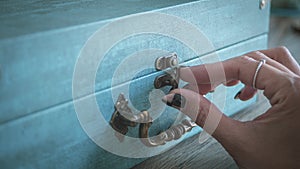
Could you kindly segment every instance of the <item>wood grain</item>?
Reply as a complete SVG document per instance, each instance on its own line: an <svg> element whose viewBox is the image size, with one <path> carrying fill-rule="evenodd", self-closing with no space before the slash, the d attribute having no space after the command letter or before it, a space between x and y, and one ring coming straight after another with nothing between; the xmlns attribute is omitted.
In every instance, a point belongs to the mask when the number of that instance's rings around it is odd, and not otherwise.
<svg viewBox="0 0 300 169"><path fill-rule="evenodd" d="M63 104L34 114L0 125L0 131L1 135L0 140L0 153L0 162L4 168L16 168L23 166L26 168L91 168L128 168L140 162L145 159L134 159L121 157L108 152L96 145L86 134L81 127L74 109L73 101ZM217 52L222 59L239 55L247 51L251 51L260 48L265 47L267 36L265 35L232 46L218 51ZM150 83L151 78L148 76L143 79L136 79L136 87L133 87L135 95L131 98L136 106L141 106L146 99L142 97L144 91L147 96L147 89L152 89L154 84ZM109 120L113 110L113 102L108 89L96 93L99 106L106 120ZM233 97L241 86L229 89L226 97L227 101L224 111L229 115L252 103L255 100L248 102L234 101ZM169 109L169 113L165 112L162 116L154 129L156 132L164 128L168 127L166 122L172 120L168 115L172 115L173 110ZM107 126L95 131L98 136L104 136L106 131L109 127L108 124L101 124ZM96 116L90 116L95 125L98 125L100 121L97 120ZM84 111L93 111L88 102L84 106L89 107ZM197 64L200 60L195 60L187 64ZM88 97L76 101L84 102L88 101ZM151 149L147 153L154 153L159 150ZM187 136L191 136L200 130L196 130ZM137 89L142 84L144 85L143 90ZM101 137L109 143L115 142L113 140L107 140ZM132 130L130 134L134 135L135 130ZM122 91L120 86L118 90ZM210 58L210 55L205 56Z"/></svg>
<svg viewBox="0 0 300 169"><path fill-rule="evenodd" d="M14 1L5 0L0 2L0 18L1 22L0 31L0 38L4 39L35 33L59 29L106 20L112 19L129 15L168 7L192 2L196 0L164 0L166 1L153 0L149 1L145 0L125 0L121 1L117 0L112 0L108 1L102 0L80 0L48 1L30 0L24 1L20 0Z"/></svg>
<svg viewBox="0 0 300 169"><path fill-rule="evenodd" d="M115 19L107 20L101 20L101 15L93 12L89 12L89 6L81 5L82 1L80 3L69 1L64 5L57 1L48 7L46 2L32 3L22 2L19 6L15 6L15 3L9 3L3 9L20 8L23 10L12 10L12 12L2 16L1 21L0 31L3 36L0 40L0 62L1 66L0 95L0 102L1 124L56 106L72 101L72 80L75 63L81 49L86 41L96 30L113 21ZM202 31L212 43L217 51L218 50L229 46L266 33L268 30L268 8L261 10L258 7L258 2L251 0L244 1L234 0L227 1L219 0L209 1L202 0L191 3L188 3L157 10L156 11L173 15L180 17L193 24ZM197 57L190 52L184 45L177 41L167 37L161 37L145 35L141 37L138 36L118 44L115 48L107 54L105 63L100 66L99 72L104 72L96 80L96 92L110 87L112 76L116 67L127 55L140 50L152 48L157 48L177 53L181 57L181 62L187 61ZM87 2L88 3L94 3L93 9L99 8L104 10L109 13L116 11L109 8L104 8L99 1ZM74 25L73 20L85 20L90 14L94 20L88 24ZM210 52L203 44L198 44L202 51L198 56L202 56ZM88 13L82 18L78 17L74 17L73 13L76 12L74 6L80 8L78 14ZM42 23L48 23L46 25L54 26L54 28L43 28L41 33L39 28L34 28L45 24ZM70 27L56 28L63 25L57 23L67 24L72 17ZM151 74L154 70L144 72L141 76ZM120 83L123 83L130 78L125 76ZM10 36L11 32L15 32L17 36ZM127 9L129 12L133 6ZM113 13L111 17L116 17ZM26 33L17 31L27 31ZM28 9L32 7L32 11ZM92 93L84 93L87 95Z"/></svg>
<svg viewBox="0 0 300 169"><path fill-rule="evenodd" d="M141 50L156 48L177 53L180 58L180 63L188 65L201 64L205 60L210 63L216 51L221 60L227 59L257 49L266 48L268 25L269 6L263 10L259 10L259 1L219 0L210 1L204 0L192 1L186 0L166 1L162 2L141 0L129 1L97 1L93 0L83 1L68 0L63 2L59 1L43 1L31 0L29 1L0 1L0 7L0 74L0 163L2 168L129 168L145 160L145 158L127 158L135 153L152 154L157 154L170 148L185 139L192 136L200 131L199 127L194 129L183 138L161 147L155 148L141 148L125 146L114 137L108 122L114 110L114 98L128 86L131 91L126 95L137 110L148 109L151 105L148 98L153 88L153 79L160 73L151 68L140 72L133 77L128 75L134 70L132 65L125 69L115 85L111 85L113 74L118 66L128 55ZM194 25L211 41L214 48L207 48L206 43L199 43L200 53L194 54L181 42L173 38L154 34L148 34L132 36L125 38L108 51L104 62L100 65L95 83L96 87L95 94L86 92L79 95L73 100L72 95L72 80L75 63L86 41L96 30L116 21L129 15L140 16L148 12L153 11L177 16ZM231 115L255 102L255 98L248 102L234 101L233 97L242 85L229 88L219 88L215 95L206 96L216 102L226 98L224 107L221 102L217 104L226 115ZM156 120L151 129L152 134L156 134L173 124L177 116L173 108L167 108ZM104 148L96 145L92 140L105 140L106 145L110 146L115 150L123 150L129 154L116 155ZM175 163L170 166L181 168L192 165L195 154L189 154L191 163ZM83 103L86 114L76 114L74 103ZM87 134L82 125L82 120L77 118L85 117L87 126L92 128L92 136ZM87 114L100 108L104 121L99 121L98 114ZM95 95L98 107L90 107L90 99ZM205 153L203 163L211 164L210 154ZM136 128L129 131L128 136L137 136ZM157 112L161 108L158 104L154 104L152 113ZM96 64L93 60L87 60L87 67ZM171 161L180 161L181 156L177 154ZM141 57L132 63L143 64ZM206 147L214 147L215 143L205 143ZM172 27L171 31L178 31L181 27ZM215 148L216 152L225 153L221 149ZM167 167L171 165L162 162L162 167ZM140 139L132 143L141 144ZM118 27L120 32L125 27ZM154 59L146 64L154 63ZM108 38L115 34L108 34ZM229 158L221 155L220 158ZM126 138L127 143L131 138ZM223 165L215 163L216 166Z"/></svg>

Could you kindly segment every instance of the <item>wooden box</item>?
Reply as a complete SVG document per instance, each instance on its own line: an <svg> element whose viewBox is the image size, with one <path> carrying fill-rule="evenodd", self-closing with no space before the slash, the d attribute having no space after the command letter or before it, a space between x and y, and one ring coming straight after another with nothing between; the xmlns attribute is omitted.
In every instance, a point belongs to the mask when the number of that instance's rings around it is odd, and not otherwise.
<svg viewBox="0 0 300 169"><path fill-rule="evenodd" d="M178 119L185 118L182 114L174 109L162 105L160 92L156 95L153 84L154 78L163 73L154 69L155 59L168 53L176 52L181 65L193 65L222 60L241 55L250 51L266 48L269 16L269 4L261 6L261 0L208 0L171 0L161 1L155 0L95 1L72 0L64 1L30 1L1 1L0 49L0 163L2 168L129 168L143 161L148 157L158 154L167 150L172 151L171 147L189 137L202 131L198 126L178 140L153 148L137 149L134 145L139 141L126 143L127 138L137 136L137 129L133 127L129 129L128 135L122 143L114 136L109 121L114 111L114 105L120 93L124 93L130 104L136 111L149 110L155 118L150 134L155 135L178 123ZM212 94L207 96L227 115L231 115L255 102L255 98L245 102L233 99L234 95L243 87L241 84L234 87L220 87ZM98 146L98 140L105 143L109 148Z"/></svg>

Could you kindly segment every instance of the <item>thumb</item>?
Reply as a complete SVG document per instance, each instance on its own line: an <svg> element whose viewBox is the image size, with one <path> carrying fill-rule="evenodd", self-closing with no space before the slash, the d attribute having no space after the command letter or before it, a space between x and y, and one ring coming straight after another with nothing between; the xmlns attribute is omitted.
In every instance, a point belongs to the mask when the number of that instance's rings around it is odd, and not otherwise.
<svg viewBox="0 0 300 169"><path fill-rule="evenodd" d="M175 89L161 99L166 103L166 104L175 108L179 110L183 113L190 117L192 121L197 123L204 130L215 138L223 145L225 149L229 150L233 150L233 148L240 139L240 136L242 136L244 126L243 123L230 118L225 115L212 103L207 99L201 95L197 93L187 89Z"/></svg>

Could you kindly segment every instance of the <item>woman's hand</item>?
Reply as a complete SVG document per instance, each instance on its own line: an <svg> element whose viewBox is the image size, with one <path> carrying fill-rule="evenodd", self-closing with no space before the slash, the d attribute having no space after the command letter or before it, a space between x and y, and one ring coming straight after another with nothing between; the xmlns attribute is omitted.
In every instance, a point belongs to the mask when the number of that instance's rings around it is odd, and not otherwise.
<svg viewBox="0 0 300 169"><path fill-rule="evenodd" d="M285 47L271 49L253 52L231 59L222 62L189 67L180 69L180 75L181 79L189 83L184 89L178 89L174 90L163 98L164 101L183 112L192 118L195 122L219 141L234 159L240 168L300 168L300 67ZM226 116L211 102L202 96L212 90L218 85L223 84L230 86L238 83L240 81L245 84L245 88L240 91L235 97L241 100L247 100L253 97L258 89L264 90L264 95L268 98L272 107L263 114L252 121L242 122L234 120ZM179 93L185 100L184 104L180 108L173 100L175 94L177 98ZM254 79L254 75L259 63L263 58L267 62L258 70L256 79ZM257 89L253 88L253 82L255 80L255 86Z"/></svg>

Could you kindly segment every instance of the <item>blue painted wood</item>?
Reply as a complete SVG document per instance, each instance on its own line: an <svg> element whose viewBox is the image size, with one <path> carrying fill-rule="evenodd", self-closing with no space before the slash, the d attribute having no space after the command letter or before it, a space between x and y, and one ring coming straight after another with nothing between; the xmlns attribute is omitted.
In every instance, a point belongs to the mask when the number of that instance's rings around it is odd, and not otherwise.
<svg viewBox="0 0 300 169"><path fill-rule="evenodd" d="M69 27L96 22L103 20L107 20L129 15L163 8L178 5L195 1L196 0L167 0L163 1L157 0L121 0L123 1L115 0L106 1L104 0L74 0L56 1L19 0L15 1L0 1L1 10L0 11L1 24L0 31L0 39L5 39L24 35Z"/></svg>
<svg viewBox="0 0 300 169"><path fill-rule="evenodd" d="M132 2L124 1L116 3L112 1L83 1L63 3L59 2L39 2L35 4L24 0L20 5L12 2L2 2L3 9L1 17L0 62L1 66L0 111L1 116L0 123L8 123L12 120L26 116L32 113L36 113L72 100L71 89L74 66L79 53L85 42L97 29L119 17L132 13L139 12L170 6L169 8L160 9L156 11L178 16L196 25L207 37L212 42L216 49L220 49L256 36L266 33L268 29L268 8L261 11L258 7L258 1L249 0L243 1L234 0L226 1L219 0L213 1L206 1L202 0L190 3L181 4L183 1L170 1L155 3L144 1L138 2L138 6L134 6ZM116 65L128 54L143 49L158 47L165 50L177 52L183 62L196 57L188 49L178 42L166 37L145 35L143 36L136 36L126 40L119 44L107 54L107 59L114 55L119 56L101 66L99 72L104 69L107 73L96 81L96 92L110 87L110 81ZM211 51L200 45L202 51L199 55L201 56ZM132 77L123 76L119 82L123 83ZM151 74L153 70L144 72L141 76ZM103 4L111 5L113 5L103 9ZM119 11L110 9L118 9L119 5L123 7ZM74 17L74 12L78 14L82 17Z"/></svg>
<svg viewBox="0 0 300 169"><path fill-rule="evenodd" d="M1 166L4 168L129 168L145 159L124 158L110 153L95 145L84 132L81 127L77 118L72 101L46 110L0 125L0 159ZM143 105L147 107L147 98L142 96L148 96L150 90L153 89L152 80L159 72L135 79L129 84L133 90L130 98L133 104L137 106ZM217 51L221 58L224 59L242 54L245 52L263 48L266 48L267 35L263 35ZM96 95L99 106L106 120L108 120L113 112L113 104L110 93L113 90L118 91L123 91L124 84L116 86L112 89L108 89L97 92ZM250 104L253 100L249 102L242 102L233 100L233 97L241 86L235 88L229 88L227 94L228 99L224 110L228 115L235 112ZM168 127L166 121L173 119L165 115L175 116L174 109L168 108L160 118L158 123L159 127L155 128L158 133L159 129ZM106 126L100 131L95 131L99 136L103 136L109 128L109 124L101 124ZM199 59L194 59L186 63L189 65L201 63ZM84 98L76 100L75 102L82 102L88 104L89 96ZM96 117L90 117L93 121L93 125L97 125L98 122ZM150 153L154 153L159 149L146 149ZM189 134L190 136L200 130L198 128ZM105 140L109 143L115 142L115 140ZM212 55L207 55L203 57L209 59ZM87 110L93 111L91 108Z"/></svg>

